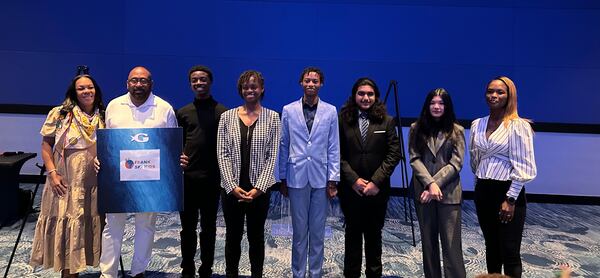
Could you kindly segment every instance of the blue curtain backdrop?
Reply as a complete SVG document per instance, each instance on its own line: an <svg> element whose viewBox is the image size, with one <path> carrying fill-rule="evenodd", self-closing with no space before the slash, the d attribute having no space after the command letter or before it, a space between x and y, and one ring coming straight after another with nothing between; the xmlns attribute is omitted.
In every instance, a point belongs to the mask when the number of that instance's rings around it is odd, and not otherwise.
<svg viewBox="0 0 600 278"><path fill-rule="evenodd" d="M399 81L402 116L417 117L426 92L435 87L446 87L454 98L458 119L473 119L487 113L483 98L484 86L491 77L502 74L510 76L518 85L520 114L537 122L600 124L598 83L600 77L600 1L567 1L538 0L510 1L459 0L453 1L364 0L292 1L209 1L1 1L0 10L0 104L56 105L61 102L68 83L74 74L76 65L87 64L103 89L105 102L124 93L127 74L134 65L144 65L153 73L155 93L179 108L193 98L187 79L187 69L196 64L205 64L212 68L215 76L214 96L230 107L240 104L235 82L242 71L252 68L261 71L266 79L265 105L276 110L301 96L298 75L305 66L314 65L323 68L326 78L321 97L340 107L347 97L355 78L369 76L375 79L384 92L390 79Z"/></svg>

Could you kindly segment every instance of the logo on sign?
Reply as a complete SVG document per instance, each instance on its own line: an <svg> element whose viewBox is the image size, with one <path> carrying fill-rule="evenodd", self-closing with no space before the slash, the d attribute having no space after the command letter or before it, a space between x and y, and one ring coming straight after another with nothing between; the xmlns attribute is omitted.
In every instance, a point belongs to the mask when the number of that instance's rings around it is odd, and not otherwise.
<svg viewBox="0 0 600 278"><path fill-rule="evenodd" d="M125 163L125 167L128 169L132 169L134 165L134 161L130 159L126 159Z"/></svg>
<svg viewBox="0 0 600 278"><path fill-rule="evenodd" d="M142 149L138 150L120 150L120 181L133 181L156 180L160 180L160 149Z"/></svg>
<svg viewBox="0 0 600 278"><path fill-rule="evenodd" d="M144 133L139 133L137 134L136 134L131 137L131 141L139 142L140 143L144 143L149 141L149 137L148 134Z"/></svg>
<svg viewBox="0 0 600 278"><path fill-rule="evenodd" d="M125 168L130 169L156 169L157 167L157 163L151 159L139 160L126 159L124 162Z"/></svg>

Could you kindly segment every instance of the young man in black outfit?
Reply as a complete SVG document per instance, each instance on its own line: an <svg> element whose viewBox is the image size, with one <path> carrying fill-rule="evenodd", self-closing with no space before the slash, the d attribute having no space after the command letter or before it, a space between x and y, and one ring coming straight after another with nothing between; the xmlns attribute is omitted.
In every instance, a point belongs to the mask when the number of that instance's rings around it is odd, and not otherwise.
<svg viewBox="0 0 600 278"><path fill-rule="evenodd" d="M182 277L195 277L195 264L194 259L197 247L197 238L196 233L199 215L201 228L199 235L200 239L201 264L198 272L200 277L211 277L214 258L216 231L216 222L220 192L220 176L216 154L217 130L221 114L228 109L212 98L210 89L213 82L213 76L211 70L205 66L198 65L191 68L188 75L191 88L195 95L194 101L179 109L176 113L179 125L183 128L184 148L184 154L188 161L187 165L184 169L184 210L180 212L182 230L180 234L182 258L181 266L182 270Z"/></svg>

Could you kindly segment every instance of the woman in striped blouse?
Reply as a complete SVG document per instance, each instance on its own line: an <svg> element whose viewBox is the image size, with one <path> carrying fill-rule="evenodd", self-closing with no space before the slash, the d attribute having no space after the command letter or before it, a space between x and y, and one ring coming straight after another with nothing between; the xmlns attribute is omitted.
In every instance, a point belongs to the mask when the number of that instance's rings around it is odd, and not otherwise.
<svg viewBox="0 0 600 278"><path fill-rule="evenodd" d="M238 92L244 101L243 105L225 112L221 115L217 137L217 156L221 175L222 197L222 203L226 227L225 255L226 267L226 277L238 277L239 262L241 254L241 244L244 228L244 220L246 220L251 270L251 277L263 277L264 251L264 227L270 203L270 188L275 182L274 170L280 138L280 120L277 113L261 106L261 100L264 95L264 80L260 72L250 70L242 73L238 81Z"/></svg>
<svg viewBox="0 0 600 278"><path fill-rule="evenodd" d="M471 126L470 146L471 168L476 177L475 194L475 202L478 219L485 239L487 269L489 273L501 273L504 266L504 274L514 277L521 277L522 269L520 254L520 249L526 212L526 204L524 184L534 179L537 173L534 154L533 141L533 133L528 120L519 117L517 110L517 96L515 84L507 77L501 76L491 80L487 86L485 97L490 112L489 116L474 120Z"/></svg>

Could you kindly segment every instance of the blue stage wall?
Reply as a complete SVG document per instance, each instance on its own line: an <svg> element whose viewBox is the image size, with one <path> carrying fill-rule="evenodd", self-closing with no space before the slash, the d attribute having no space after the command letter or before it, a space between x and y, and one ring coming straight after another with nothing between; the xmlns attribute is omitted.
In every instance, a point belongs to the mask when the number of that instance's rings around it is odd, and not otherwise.
<svg viewBox="0 0 600 278"><path fill-rule="evenodd" d="M105 102L125 92L125 79L130 68L136 65L148 66L155 80L155 92L178 108L191 100L192 96L187 84L187 70L194 64L206 64L215 71L215 97L231 107L240 103L236 90L236 79L242 71L250 68L262 71L266 79L265 105L277 110L302 94L297 82L299 72L307 65L316 65L324 69L326 78L322 98L340 107L357 77L369 76L377 80L383 91L391 78L399 81L402 117L416 117L426 92L435 87L446 87L454 97L458 119L471 119L487 114L482 92L486 81L499 74L506 74L516 81L519 92L520 114L537 122L600 124L598 83L600 77L600 1L567 1L550 0L494 1L475 0L435 1L381 0L275 1L11 1L0 2L0 104L23 104L54 105L60 102L77 64L87 64L105 92Z"/></svg>

